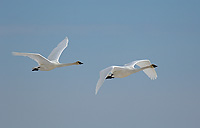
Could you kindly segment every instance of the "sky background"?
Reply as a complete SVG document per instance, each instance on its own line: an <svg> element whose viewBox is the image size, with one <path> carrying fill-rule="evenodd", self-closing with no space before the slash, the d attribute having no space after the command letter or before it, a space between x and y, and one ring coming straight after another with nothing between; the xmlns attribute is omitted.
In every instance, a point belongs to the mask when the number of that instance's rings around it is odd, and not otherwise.
<svg viewBox="0 0 200 128"><path fill-rule="evenodd" d="M3 128L200 128L200 86L199 82L200 62L200 0L194 0L101 0L97 1L93 0L36 0L32 1L22 0L0 0L0 54L1 58L0 85L0 127ZM95 90L96 84L99 78L99 71L111 65L123 65L132 61L142 59L148 59L153 63L158 65L157 71L158 77L156 80L150 80L142 71L122 79L118 78L111 80L106 80L95 97ZM32 67L37 66L37 63L30 59L25 57L12 56L11 52L30 52L39 53L46 57L59 42L63 40L67 36L69 39L69 44L61 56L60 62L65 63L70 63L79 60L85 64L78 66L72 66L55 69L51 71L46 71L32 72Z"/></svg>

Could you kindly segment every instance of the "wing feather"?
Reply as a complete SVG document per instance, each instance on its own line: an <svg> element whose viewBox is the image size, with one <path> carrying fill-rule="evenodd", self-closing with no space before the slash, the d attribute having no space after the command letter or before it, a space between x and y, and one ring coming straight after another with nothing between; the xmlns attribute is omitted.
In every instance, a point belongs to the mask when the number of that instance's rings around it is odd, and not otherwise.
<svg viewBox="0 0 200 128"><path fill-rule="evenodd" d="M134 61L130 63L124 65L126 66L130 66L134 68L135 65L139 66L141 68L148 66L152 65L150 64L152 63L148 60L137 60L139 61ZM154 68L148 68L144 70L143 70L146 75L151 79L153 80L157 78L157 74Z"/></svg>
<svg viewBox="0 0 200 128"><path fill-rule="evenodd" d="M48 60L44 57L41 55L37 53L25 53L13 52L13 55L18 56L26 56L34 60L39 64L37 65L48 64L50 63L49 60Z"/></svg>
<svg viewBox="0 0 200 128"><path fill-rule="evenodd" d="M97 83L96 88L95 94L99 93L98 92L98 91L104 82L106 77L110 72L111 74L114 68L114 66L111 66L107 68L100 71L100 77Z"/></svg>
<svg viewBox="0 0 200 128"><path fill-rule="evenodd" d="M68 38L66 37L65 39L58 44L56 48L54 48L48 57L49 60L52 61L59 62L60 55L61 55L63 51L68 45Z"/></svg>

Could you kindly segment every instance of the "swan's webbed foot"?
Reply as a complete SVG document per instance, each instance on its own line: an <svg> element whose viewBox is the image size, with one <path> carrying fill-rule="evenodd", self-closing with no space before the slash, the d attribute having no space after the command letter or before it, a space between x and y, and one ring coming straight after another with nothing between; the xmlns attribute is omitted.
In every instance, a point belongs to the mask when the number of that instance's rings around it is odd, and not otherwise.
<svg viewBox="0 0 200 128"><path fill-rule="evenodd" d="M32 71L38 71L40 69L36 68L33 68Z"/></svg>
<svg viewBox="0 0 200 128"><path fill-rule="evenodd" d="M38 71L40 67L35 67L37 68L33 68L32 71Z"/></svg>
<svg viewBox="0 0 200 128"><path fill-rule="evenodd" d="M112 73L111 75L106 77L106 79L113 79L114 78Z"/></svg>

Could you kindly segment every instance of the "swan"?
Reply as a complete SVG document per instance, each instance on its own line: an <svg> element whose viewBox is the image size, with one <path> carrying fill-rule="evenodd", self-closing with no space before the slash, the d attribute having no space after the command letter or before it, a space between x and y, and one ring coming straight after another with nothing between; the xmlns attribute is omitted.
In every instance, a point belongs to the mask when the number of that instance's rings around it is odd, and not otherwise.
<svg viewBox="0 0 200 128"><path fill-rule="evenodd" d="M13 55L18 56L26 56L32 59L37 62L39 66L33 68L32 71L39 71L37 70L45 71L49 71L53 69L58 67L62 67L74 65L79 65L83 64L83 63L79 61L72 63L59 63L59 59L61 54L63 51L68 45L68 38L66 37L65 39L58 44L56 48L54 48L48 57L48 59L37 53L23 53L17 52L13 52L12 51Z"/></svg>
<svg viewBox="0 0 200 128"><path fill-rule="evenodd" d="M123 66L111 66L104 69L100 71L100 77L97 83L95 93L96 95L98 92L98 91L104 82L105 79L122 78L126 77L132 74L143 70L146 75L151 79L153 80L157 78L157 76L156 72L154 68L158 67L154 64L150 64L152 63L148 60L136 60L138 61L134 61L130 63L126 64ZM135 65L139 66L141 68L135 68Z"/></svg>

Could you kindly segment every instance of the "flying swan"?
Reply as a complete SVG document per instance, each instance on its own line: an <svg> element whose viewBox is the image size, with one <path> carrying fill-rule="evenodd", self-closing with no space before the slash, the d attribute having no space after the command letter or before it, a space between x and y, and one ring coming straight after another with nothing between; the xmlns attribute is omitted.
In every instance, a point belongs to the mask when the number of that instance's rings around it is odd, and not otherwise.
<svg viewBox="0 0 200 128"><path fill-rule="evenodd" d="M95 93L96 95L98 92L98 91L102 85L105 79L119 78L123 78L128 76L132 74L143 70L146 75L151 79L153 80L157 78L157 76L156 72L154 68L157 67L155 64L151 64L149 60L137 60L139 61L134 61L130 63L126 64L123 66L111 66L104 69L100 71L100 77L97 83ZM141 68L135 68L135 65L139 66Z"/></svg>
<svg viewBox="0 0 200 128"><path fill-rule="evenodd" d="M49 71L53 69L58 67L62 67L74 65L79 65L83 64L82 62L78 61L74 63L59 63L59 58L64 49L68 46L68 38L66 37L65 39L58 44L56 48L53 49L53 50L48 57L48 59L37 53L25 53L13 52L13 55L20 56L26 56L34 60L38 63L39 66L33 68L32 71L39 71L37 70L45 71Z"/></svg>

